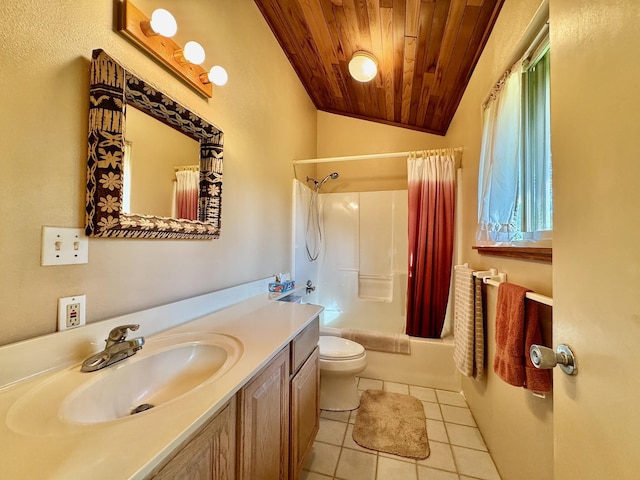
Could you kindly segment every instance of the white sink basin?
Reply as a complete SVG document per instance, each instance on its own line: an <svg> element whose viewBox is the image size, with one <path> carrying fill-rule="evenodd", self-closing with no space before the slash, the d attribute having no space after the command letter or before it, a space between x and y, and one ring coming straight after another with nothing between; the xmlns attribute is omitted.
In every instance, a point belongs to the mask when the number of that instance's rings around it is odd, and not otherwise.
<svg viewBox="0 0 640 480"><path fill-rule="evenodd" d="M96 424L128 418L132 419L170 403L198 388L219 379L234 366L243 354L242 342L233 337L216 334L193 334L187 333L148 339L142 350L127 359L100 370L88 373L80 372L77 366L59 373L27 393L12 406L7 417L7 423L11 428L28 433L50 433L61 424L74 424L79 425ZM139 406L140 413L133 412Z"/></svg>

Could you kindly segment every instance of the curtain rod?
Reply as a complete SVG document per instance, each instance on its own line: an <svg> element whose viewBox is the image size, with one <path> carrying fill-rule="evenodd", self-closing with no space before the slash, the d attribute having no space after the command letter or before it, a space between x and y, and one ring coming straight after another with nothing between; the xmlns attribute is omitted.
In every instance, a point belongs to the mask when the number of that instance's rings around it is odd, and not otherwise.
<svg viewBox="0 0 640 480"><path fill-rule="evenodd" d="M295 165L305 164L322 163L339 162L361 160L388 158L398 158L403 157L405 158L413 152L408 151L406 152L399 152L375 154L358 155L335 157L329 157L313 159L294 160L292 163ZM451 148L455 152L463 152L463 147ZM445 150L448 148L443 148L435 150Z"/></svg>

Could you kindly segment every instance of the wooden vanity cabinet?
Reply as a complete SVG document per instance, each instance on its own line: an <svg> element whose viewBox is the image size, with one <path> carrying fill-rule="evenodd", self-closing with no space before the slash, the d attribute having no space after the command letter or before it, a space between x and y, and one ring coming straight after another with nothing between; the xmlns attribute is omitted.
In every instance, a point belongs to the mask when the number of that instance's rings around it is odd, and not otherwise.
<svg viewBox="0 0 640 480"><path fill-rule="evenodd" d="M238 479L243 480L288 480L289 394L289 361L290 349L287 344L269 364L240 391L238 401L239 412L238 431Z"/></svg>
<svg viewBox="0 0 640 480"><path fill-rule="evenodd" d="M154 480L232 480L236 478L235 472L236 458L236 401L234 397L216 416L190 439L177 452L156 474L150 477Z"/></svg>
<svg viewBox="0 0 640 480"><path fill-rule="evenodd" d="M319 350L316 346L309 357L292 378L291 383L290 428L290 480L296 480L300 477L306 458L312 447L319 428Z"/></svg>
<svg viewBox="0 0 640 480"><path fill-rule="evenodd" d="M238 454L238 478L244 480L298 480L307 455L311 449L319 427L319 355L317 346L319 330L317 317L252 380L239 393Z"/></svg>
<svg viewBox="0 0 640 480"><path fill-rule="evenodd" d="M318 347L319 331L319 319L315 318L306 328L295 337L291 343L290 422L290 452L289 469L290 480L295 480L299 478L307 456L311 450L319 428L319 400L320 396L319 351Z"/></svg>
<svg viewBox="0 0 640 480"><path fill-rule="evenodd" d="M319 426L319 355L318 346L319 327L317 317L270 361L260 372L256 374L216 416L190 439L165 463L148 477L154 480L297 480L315 439Z"/></svg>

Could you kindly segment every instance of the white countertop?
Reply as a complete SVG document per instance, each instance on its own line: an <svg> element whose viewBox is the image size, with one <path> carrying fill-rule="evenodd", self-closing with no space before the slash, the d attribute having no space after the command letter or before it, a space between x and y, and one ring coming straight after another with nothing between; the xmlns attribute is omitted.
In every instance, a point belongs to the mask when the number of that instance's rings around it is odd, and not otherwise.
<svg viewBox="0 0 640 480"><path fill-rule="evenodd" d="M208 421L256 373L265 365L308 324L321 312L322 306L272 301L264 294L147 337L147 340L177 333L217 333L233 336L243 343L243 354L237 363L218 380L203 385L175 400L137 415L109 422L90 425L77 425L65 424L61 429L51 428L36 432L21 428L11 416L11 407L27 393L69 366L62 365L6 386L0 389L0 413L4 421L0 425L0 477L15 479L142 479L182 442ZM134 356L122 362L136 361ZM79 363L71 368L79 369ZM2 369L11 367L3 364Z"/></svg>

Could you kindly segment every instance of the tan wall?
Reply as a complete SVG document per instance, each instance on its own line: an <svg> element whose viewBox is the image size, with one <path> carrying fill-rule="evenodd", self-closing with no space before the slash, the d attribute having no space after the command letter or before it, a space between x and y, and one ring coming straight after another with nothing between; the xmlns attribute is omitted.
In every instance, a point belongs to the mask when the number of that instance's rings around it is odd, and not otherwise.
<svg viewBox="0 0 640 480"><path fill-rule="evenodd" d="M214 98L206 101L113 30L113 2L89 0L72 2L28 0L0 4L0 88L3 114L0 118L0 145L2 172L0 176L0 250L3 254L0 277L0 345L55 331L57 297L87 293L87 321L93 322L261 278L290 269L291 159L316 155L316 111L253 1L185 0L171 4L182 32L202 41L211 63L223 64L230 76L227 86L214 88ZM40 238L42 226L84 227L89 60L93 48L101 48L144 79L225 131L224 186L221 239L212 241L95 239L89 241L89 265L40 267ZM160 1L142 0L135 4L144 10Z"/></svg>
<svg viewBox="0 0 640 480"><path fill-rule="evenodd" d="M426 149L439 148L445 145L445 137L348 117L341 116L319 111L318 116L318 157L330 157L400 152ZM325 163L317 165L317 175L319 179L336 170L340 175L339 180L326 182L323 192L369 191L380 190L398 190L407 188L407 178L406 157L386 159Z"/></svg>
<svg viewBox="0 0 640 480"><path fill-rule="evenodd" d="M463 195L461 244L462 260L477 269L496 268L508 274L508 280L547 295L552 295L552 269L550 265L533 262L512 260L496 257L478 255L471 247L475 244L475 233L477 222L477 187L482 128L480 106L494 84L518 56L518 47L542 0L506 0L491 36L475 70L446 137L449 146L463 145ZM463 390L503 479L516 480L527 478L553 478L553 402L551 397L539 399L521 389L507 385L493 373L492 365L495 348L495 305L497 294L496 287L487 286L486 291L487 306L488 374L485 380L478 382L463 377ZM545 317L542 322L546 331L550 331L549 319Z"/></svg>

